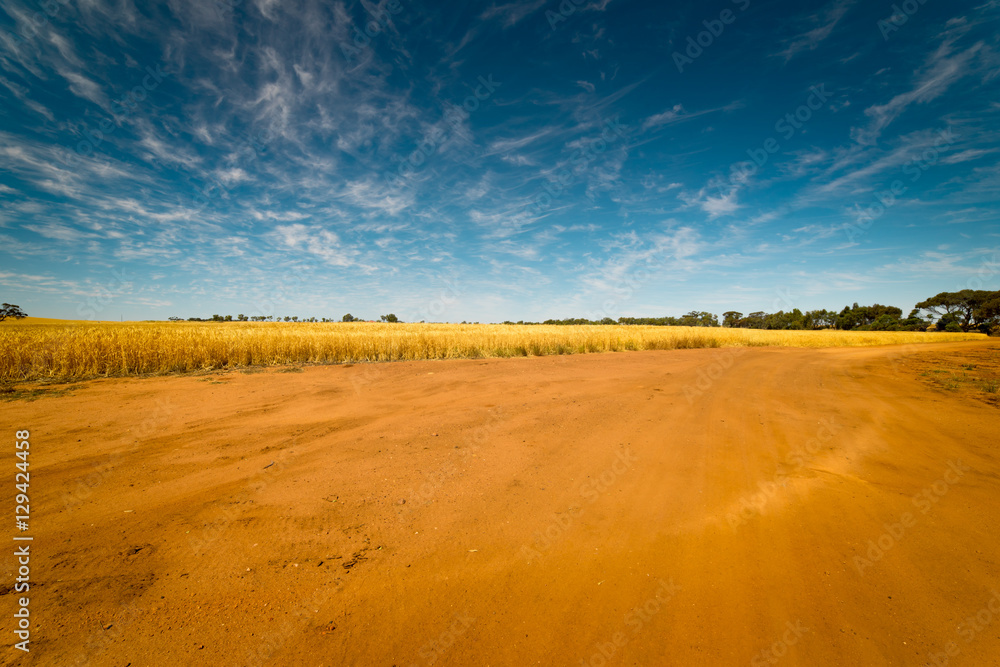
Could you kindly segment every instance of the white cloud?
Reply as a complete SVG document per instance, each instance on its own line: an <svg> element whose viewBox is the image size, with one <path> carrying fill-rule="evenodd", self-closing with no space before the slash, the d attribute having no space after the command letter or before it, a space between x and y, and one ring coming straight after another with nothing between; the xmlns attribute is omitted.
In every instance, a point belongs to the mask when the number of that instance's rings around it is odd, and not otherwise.
<svg viewBox="0 0 1000 667"><path fill-rule="evenodd" d="M719 179L713 179L708 185L695 194L683 191L677 196L689 206L698 207L712 219L725 215L729 215L739 210L740 206L737 200L739 188L734 186L729 186ZM724 187L728 187L728 191L724 191Z"/></svg>
<svg viewBox="0 0 1000 667"><path fill-rule="evenodd" d="M500 159L509 164L516 166L531 166L537 164L535 161L523 155L515 154L502 155Z"/></svg>
<svg viewBox="0 0 1000 667"><path fill-rule="evenodd" d="M554 132L552 128L545 128L535 133L514 139L505 139L493 141L489 146L485 156L511 152L522 148Z"/></svg>
<svg viewBox="0 0 1000 667"><path fill-rule="evenodd" d="M274 12L275 8L279 6L279 0L254 0L254 3L260 13L268 19L274 21L276 17Z"/></svg>
<svg viewBox="0 0 1000 667"><path fill-rule="evenodd" d="M321 259L328 264L341 267L349 267L358 265L357 258L360 252L343 244L337 234L327 229L296 223L291 225L275 227L274 234L285 247L294 250L303 250ZM361 267L370 271L373 267Z"/></svg>
<svg viewBox="0 0 1000 667"><path fill-rule="evenodd" d="M997 151L993 149L968 149L942 159L942 163L947 164L957 164L974 160Z"/></svg>
<svg viewBox="0 0 1000 667"><path fill-rule="evenodd" d="M952 41L947 39L929 58L915 84L910 90L895 96L885 104L875 105L865 110L865 115L871 119L866 127L852 129L852 138L859 143L868 145L873 144L879 139L883 130L904 112L911 104L923 104L936 99L945 93L951 86L970 72L970 61L982 48L982 43L978 43L959 53L953 54L951 49Z"/></svg>
<svg viewBox="0 0 1000 667"><path fill-rule="evenodd" d="M814 50L827 39L844 16L857 0L837 0L829 5L824 11L810 18L811 22L818 25L788 41L786 48L777 54L787 62L800 53L807 50Z"/></svg>
<svg viewBox="0 0 1000 667"><path fill-rule="evenodd" d="M108 109L110 105L108 98L101 87L97 83L86 77L65 67L56 67L58 73L70 83L69 88L77 96L90 101L104 109Z"/></svg>
<svg viewBox="0 0 1000 667"><path fill-rule="evenodd" d="M483 12L480 17L483 20L489 20L498 19L504 28L508 28L512 27L545 5L548 0L533 0L528 2L512 2L498 6L495 4Z"/></svg>
<svg viewBox="0 0 1000 667"><path fill-rule="evenodd" d="M34 232L46 238L73 243L81 242L89 236L81 231L60 223L53 223L43 224L30 224L24 225L24 228Z"/></svg>
<svg viewBox="0 0 1000 667"><path fill-rule="evenodd" d="M684 110L682 104L677 104L671 109L649 117L643 122L643 130L672 123L684 117Z"/></svg>
<svg viewBox="0 0 1000 667"><path fill-rule="evenodd" d="M702 209L712 218L733 213L741 207L737 202L737 191L734 189L728 193L717 196L706 196L700 203Z"/></svg>
<svg viewBox="0 0 1000 667"><path fill-rule="evenodd" d="M225 185L230 186L238 184L242 182L252 180L249 174L243 169L234 167L232 168L216 170L216 175Z"/></svg>
<svg viewBox="0 0 1000 667"><path fill-rule="evenodd" d="M347 182L340 196L352 205L369 210L378 211L395 216L414 205L414 196L412 192L400 189L393 189L386 185L379 184L370 179Z"/></svg>
<svg viewBox="0 0 1000 667"><path fill-rule="evenodd" d="M843 191L888 170L900 168L908 162L915 159L926 149L942 145L947 138L955 138L949 131L943 132L922 131L901 137L896 147L872 160L872 150L858 150L851 154L855 161L866 159L870 160L866 165L849 171L818 186L817 192L826 195ZM823 177L828 177L848 164L844 161L834 164Z"/></svg>

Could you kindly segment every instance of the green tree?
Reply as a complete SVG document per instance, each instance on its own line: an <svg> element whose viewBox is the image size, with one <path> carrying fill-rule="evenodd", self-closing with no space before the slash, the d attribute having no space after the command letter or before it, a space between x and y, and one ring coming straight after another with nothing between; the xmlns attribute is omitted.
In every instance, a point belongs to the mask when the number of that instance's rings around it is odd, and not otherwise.
<svg viewBox="0 0 1000 667"><path fill-rule="evenodd" d="M992 335L998 335L993 332L1000 328L1000 290L992 293L981 301L974 312L974 316L978 323L978 328L983 332Z"/></svg>
<svg viewBox="0 0 1000 667"><path fill-rule="evenodd" d="M8 318L21 319L27 317L27 314L19 306L7 303L3 303L0 307L0 322Z"/></svg>
<svg viewBox="0 0 1000 667"><path fill-rule="evenodd" d="M804 324L807 329L821 329L834 327L836 319L836 313L824 309L820 310L808 311L804 316Z"/></svg>
<svg viewBox="0 0 1000 667"><path fill-rule="evenodd" d="M947 315L952 315L958 313L962 310L962 299L959 293L942 292L930 298L916 304L916 308L927 311L933 317L938 320Z"/></svg>
<svg viewBox="0 0 1000 667"><path fill-rule="evenodd" d="M926 331L929 325L928 321L920 317L919 313L920 313L919 309L913 308L906 319L899 322L900 330L909 331Z"/></svg>
<svg viewBox="0 0 1000 667"><path fill-rule="evenodd" d="M736 311L728 311L723 314L723 327L727 327L734 328L740 326L740 323L743 317L743 313Z"/></svg>
<svg viewBox="0 0 1000 667"><path fill-rule="evenodd" d="M956 292L942 292L917 304L917 308L928 312L939 321L948 316L955 316L954 322L958 323L964 331L975 328L988 330L992 325L1000 323L1000 291L973 290L967 289Z"/></svg>
<svg viewBox="0 0 1000 667"><path fill-rule="evenodd" d="M717 316L711 313L703 311L692 311L679 318L679 324L683 326L711 327L715 327L719 326L718 320Z"/></svg>
<svg viewBox="0 0 1000 667"><path fill-rule="evenodd" d="M868 325L872 331L887 331L898 330L899 326L899 320L888 314L881 314L872 324Z"/></svg>
<svg viewBox="0 0 1000 667"><path fill-rule="evenodd" d="M801 310L796 308L785 316L786 317L784 329L789 329L800 330L806 328L805 323L805 317Z"/></svg>
<svg viewBox="0 0 1000 667"><path fill-rule="evenodd" d="M345 314L342 318L342 322L353 322L358 320L354 316L349 313Z"/></svg>
<svg viewBox="0 0 1000 667"><path fill-rule="evenodd" d="M961 331L961 326L958 322L958 315L953 312L946 313L936 320L935 326L938 331L954 331L954 327L958 327ZM947 327L953 327L950 329Z"/></svg>
<svg viewBox="0 0 1000 667"><path fill-rule="evenodd" d="M395 323L399 321L395 314L390 313L386 315L382 315L380 319L384 322Z"/></svg>

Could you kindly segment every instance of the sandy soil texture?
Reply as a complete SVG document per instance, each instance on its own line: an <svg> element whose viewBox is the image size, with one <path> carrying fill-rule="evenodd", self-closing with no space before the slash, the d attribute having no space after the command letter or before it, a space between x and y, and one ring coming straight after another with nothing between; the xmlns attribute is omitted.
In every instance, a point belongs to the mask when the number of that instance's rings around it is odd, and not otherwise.
<svg viewBox="0 0 1000 667"><path fill-rule="evenodd" d="M930 381L938 364L959 376L967 356L984 383L1000 369L1000 345L989 342L858 349L706 349L518 359L421 362L88 382L62 395L0 404L10 452L3 501L14 519L14 430L31 429L32 640L30 656L4 647L1 664L64 665L587 665L1000 665L1000 407L969 381L957 390ZM4 614L14 607L15 558L2 557Z"/></svg>

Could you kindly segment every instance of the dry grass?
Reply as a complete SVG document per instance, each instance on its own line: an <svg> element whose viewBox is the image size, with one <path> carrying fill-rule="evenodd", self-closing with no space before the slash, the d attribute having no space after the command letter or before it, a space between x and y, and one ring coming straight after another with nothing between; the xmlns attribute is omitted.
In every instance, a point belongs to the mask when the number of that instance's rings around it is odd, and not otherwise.
<svg viewBox="0 0 1000 667"><path fill-rule="evenodd" d="M831 347L979 340L987 338L983 334L772 331L708 328L629 326L547 326L345 323L93 323L35 322L0 322L0 381L7 383L42 379L65 380L112 376L127 376L291 364L550 355L633 350L754 346Z"/></svg>

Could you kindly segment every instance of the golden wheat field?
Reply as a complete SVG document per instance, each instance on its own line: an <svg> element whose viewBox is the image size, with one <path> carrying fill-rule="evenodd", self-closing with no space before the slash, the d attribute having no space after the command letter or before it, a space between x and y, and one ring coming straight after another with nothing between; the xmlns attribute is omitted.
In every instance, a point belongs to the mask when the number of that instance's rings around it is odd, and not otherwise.
<svg viewBox="0 0 1000 667"><path fill-rule="evenodd" d="M309 363L315 364L461 358L533 356L638 350L756 346L815 347L862 346L930 342L964 341L987 338L981 334L898 332L778 331L738 329L607 325L563 326L552 325L328 323L143 322L139 323L35 322L5 322L0 325L0 380L6 383L44 379L64 379L161 374L217 369Z"/></svg>

